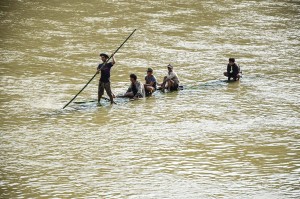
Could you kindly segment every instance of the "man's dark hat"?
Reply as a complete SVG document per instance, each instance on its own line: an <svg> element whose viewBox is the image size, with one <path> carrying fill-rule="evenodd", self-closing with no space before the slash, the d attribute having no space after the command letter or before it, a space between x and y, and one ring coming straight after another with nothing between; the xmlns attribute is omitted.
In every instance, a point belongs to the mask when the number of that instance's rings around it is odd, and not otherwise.
<svg viewBox="0 0 300 199"><path fill-rule="evenodd" d="M108 54L106 53L102 53L101 52L100 57L103 56L107 58L109 58Z"/></svg>
<svg viewBox="0 0 300 199"><path fill-rule="evenodd" d="M167 67L173 69L173 67L170 63Z"/></svg>
<svg viewBox="0 0 300 199"><path fill-rule="evenodd" d="M153 72L153 69L152 68L148 68L147 71L148 72Z"/></svg>

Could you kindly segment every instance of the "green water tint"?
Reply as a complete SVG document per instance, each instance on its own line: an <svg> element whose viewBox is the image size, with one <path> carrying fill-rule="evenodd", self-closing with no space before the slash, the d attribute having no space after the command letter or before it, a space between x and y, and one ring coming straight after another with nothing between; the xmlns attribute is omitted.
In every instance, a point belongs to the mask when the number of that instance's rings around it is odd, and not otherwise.
<svg viewBox="0 0 300 199"><path fill-rule="evenodd" d="M68 0L62 1L4 1L0 1L0 118L0 198L208 198L264 198L281 199L300 198L299 184L300 146L300 114L299 110L300 76L300 9L298 1L219 1L141 1L95 1ZM100 61L99 53L104 52L111 54L134 28L139 29L130 40L116 55L116 62L111 71L111 85L114 93L124 93L130 84L129 75L134 72L143 83L147 68L152 67L157 80L161 83L167 72L167 65L171 63L185 88L178 92L154 93L153 97L142 100L117 99L117 105L111 106L108 101L100 100L104 107L98 107L96 102L77 104L73 103L65 110L61 109L84 85L95 72ZM240 82L227 83L224 75L229 57L234 57L242 67L244 75ZM75 100L82 102L97 99L98 75Z"/></svg>

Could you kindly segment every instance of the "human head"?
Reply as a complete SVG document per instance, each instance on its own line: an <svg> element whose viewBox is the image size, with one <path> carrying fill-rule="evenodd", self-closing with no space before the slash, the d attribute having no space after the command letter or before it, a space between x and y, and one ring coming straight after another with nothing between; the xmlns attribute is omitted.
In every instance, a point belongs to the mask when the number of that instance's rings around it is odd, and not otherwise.
<svg viewBox="0 0 300 199"><path fill-rule="evenodd" d="M130 81L133 83L135 83L137 79L137 76L134 74L130 74Z"/></svg>
<svg viewBox="0 0 300 199"><path fill-rule="evenodd" d="M235 63L235 58L229 58L229 64L232 65Z"/></svg>
<svg viewBox="0 0 300 199"><path fill-rule="evenodd" d="M104 62L109 58L108 54L104 53L101 53L100 56L102 61Z"/></svg>
<svg viewBox="0 0 300 199"><path fill-rule="evenodd" d="M153 69L152 68L148 68L147 70L147 74L150 75L154 74L153 73Z"/></svg>
<svg viewBox="0 0 300 199"><path fill-rule="evenodd" d="M169 72L173 71L173 67L170 63L167 67Z"/></svg>

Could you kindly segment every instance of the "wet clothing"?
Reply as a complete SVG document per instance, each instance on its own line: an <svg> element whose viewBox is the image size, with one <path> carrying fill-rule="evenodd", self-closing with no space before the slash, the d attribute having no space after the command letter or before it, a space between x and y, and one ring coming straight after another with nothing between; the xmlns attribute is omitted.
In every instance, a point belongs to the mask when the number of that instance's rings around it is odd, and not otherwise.
<svg viewBox="0 0 300 199"><path fill-rule="evenodd" d="M105 83L110 82L110 73L112 66L113 68L113 63L111 62L107 63L106 63L104 67L102 67L104 63L99 64L97 68L99 70L102 66L101 73L100 82L101 82Z"/></svg>
<svg viewBox="0 0 300 199"><path fill-rule="evenodd" d="M173 86L170 87L170 91L177 91L179 87L180 86L176 83L174 83Z"/></svg>
<svg viewBox="0 0 300 199"><path fill-rule="evenodd" d="M148 76L149 75L145 76L145 80L146 84L150 84L152 81L153 83L152 87L156 90L157 88L157 84L156 77L154 75Z"/></svg>
<svg viewBox="0 0 300 199"><path fill-rule="evenodd" d="M106 83L99 81L98 91L98 95L101 96L104 94L104 90L105 90L108 96L112 95L111 86L110 87L110 82L106 82Z"/></svg>
<svg viewBox="0 0 300 199"><path fill-rule="evenodd" d="M132 82L127 91L128 92L133 92L134 96L134 97L143 98L145 97L145 92L144 85L138 81L137 81L133 84Z"/></svg>
<svg viewBox="0 0 300 199"><path fill-rule="evenodd" d="M239 68L238 64L234 63L231 67L228 63L227 67L227 71L228 79L233 78L235 78L235 80L240 72L240 66Z"/></svg>

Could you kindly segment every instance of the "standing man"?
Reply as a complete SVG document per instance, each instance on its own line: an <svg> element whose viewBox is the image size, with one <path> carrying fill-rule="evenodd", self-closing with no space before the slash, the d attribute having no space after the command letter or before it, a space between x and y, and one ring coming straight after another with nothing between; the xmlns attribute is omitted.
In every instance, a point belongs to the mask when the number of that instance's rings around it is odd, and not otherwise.
<svg viewBox="0 0 300 199"><path fill-rule="evenodd" d="M110 99L111 104L114 104L113 99L110 82L110 73L111 69L115 63L115 59L113 54L111 55L112 57L112 62L106 63L109 57L106 53L101 53L100 55L102 62L102 63L98 65L97 69L97 73L101 72L101 76L99 81L98 92L98 104L100 104L100 101L104 92L104 88L106 92Z"/></svg>
<svg viewBox="0 0 300 199"><path fill-rule="evenodd" d="M179 79L177 75L173 70L173 66L170 64L167 66L168 70L168 75L164 77L163 83L161 85L161 90L164 91L166 87L169 91L177 91L179 87Z"/></svg>
<svg viewBox="0 0 300 199"><path fill-rule="evenodd" d="M146 95L149 96L157 89L157 83L156 78L153 74L153 70L152 68L148 68L147 73L147 75L145 77L145 81L144 88L145 86Z"/></svg>
<svg viewBox="0 0 300 199"><path fill-rule="evenodd" d="M140 98L144 98L145 96L145 94L144 85L138 81L137 80L137 76L135 74L131 74L130 77L131 84L128 89L127 91L124 95L124 97L134 98L133 99L135 100Z"/></svg>
<svg viewBox="0 0 300 199"><path fill-rule="evenodd" d="M235 81L240 79L241 75L240 71L240 67L235 62L235 58L229 58L229 62L227 66L227 72L224 72L224 76L228 77L228 80L229 82L232 77L234 80Z"/></svg>

